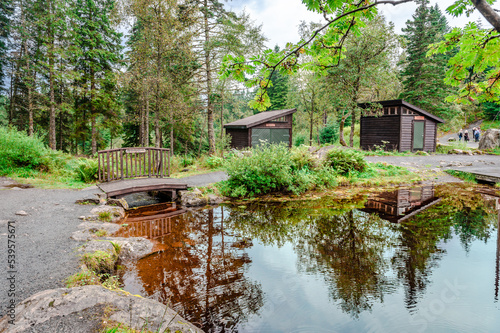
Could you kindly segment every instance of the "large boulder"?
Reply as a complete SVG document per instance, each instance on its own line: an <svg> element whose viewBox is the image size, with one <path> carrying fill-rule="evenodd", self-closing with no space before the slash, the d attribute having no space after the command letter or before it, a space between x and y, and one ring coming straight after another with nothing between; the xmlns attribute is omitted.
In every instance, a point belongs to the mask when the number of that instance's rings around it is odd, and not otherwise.
<svg viewBox="0 0 500 333"><path fill-rule="evenodd" d="M494 149L498 147L500 147L500 130L496 129L489 129L483 133L479 142L479 149L481 150L490 149Z"/></svg>
<svg viewBox="0 0 500 333"><path fill-rule="evenodd" d="M102 216L103 214L107 215L111 218L111 222L115 222L125 217L125 209L121 207L117 206L102 205L97 207L96 207L91 210L91 214L99 216Z"/></svg>
<svg viewBox="0 0 500 333"><path fill-rule="evenodd" d="M79 230L72 233L71 239L78 241L86 241L94 239L99 237L111 235L116 232L120 229L120 225L114 223L100 222L84 222L77 226Z"/></svg>
<svg viewBox="0 0 500 333"><path fill-rule="evenodd" d="M141 237L132 237L128 238L118 237L110 237L105 239L114 242L120 246L120 252L118 255L120 259L125 260L134 260L139 259L152 252L153 247L153 243L149 240L145 238Z"/></svg>
<svg viewBox="0 0 500 333"><path fill-rule="evenodd" d="M109 328L116 327L120 324L137 331L168 332L203 332L184 319L171 309L154 300L133 296L125 292L110 291L101 286L93 285L73 288L62 288L43 291L32 296L18 304L15 308L15 315L9 316L9 311L0 321L0 332L19 333L38 332L79 333L101 331L103 325ZM13 320L13 324L8 322Z"/></svg>
<svg viewBox="0 0 500 333"><path fill-rule="evenodd" d="M187 207L191 207L204 206L208 204L208 202L207 198L205 198L200 190L195 188L194 190L190 191L179 191L181 205Z"/></svg>

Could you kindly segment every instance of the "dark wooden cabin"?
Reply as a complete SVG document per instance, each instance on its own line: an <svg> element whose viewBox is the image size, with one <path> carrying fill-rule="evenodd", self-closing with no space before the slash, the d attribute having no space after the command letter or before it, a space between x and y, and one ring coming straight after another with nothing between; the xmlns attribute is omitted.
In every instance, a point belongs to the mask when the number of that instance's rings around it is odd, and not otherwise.
<svg viewBox="0 0 500 333"><path fill-rule="evenodd" d="M297 109L289 109L285 110L278 110L261 112L257 114L224 125L225 130L231 137L231 148L242 149L249 147L254 147L260 144L264 141L271 144L285 142L291 147L292 145L292 126L293 114Z"/></svg>
<svg viewBox="0 0 500 333"><path fill-rule="evenodd" d="M360 126L360 148L366 150L373 150L378 147L383 147L387 150L396 150L400 152L407 151L416 151L420 150L428 152L432 152L436 150L437 135L437 124L444 123L444 120L405 101L401 100L392 100L358 104L361 108L368 109L361 115ZM383 112L373 113L367 110L375 105L373 104L380 104L383 108Z"/></svg>

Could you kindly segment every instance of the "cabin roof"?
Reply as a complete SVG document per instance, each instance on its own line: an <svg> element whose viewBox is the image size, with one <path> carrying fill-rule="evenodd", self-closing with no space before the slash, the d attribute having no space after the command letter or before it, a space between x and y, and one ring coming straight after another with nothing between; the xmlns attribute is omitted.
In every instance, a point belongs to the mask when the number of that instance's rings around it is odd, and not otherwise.
<svg viewBox="0 0 500 333"><path fill-rule="evenodd" d="M261 112L251 116L241 119L235 121L224 125L224 128L231 128L244 129L254 127L272 120L278 118L292 114L296 112L296 109L286 109L284 110L279 110L267 111Z"/></svg>
<svg viewBox="0 0 500 333"><path fill-rule="evenodd" d="M376 103L380 104L384 107L397 106L404 106L410 109L439 123L444 123L445 121L439 117L436 116L420 108L401 99L395 99L397 100L375 101L377 102L363 103L359 103L358 105L363 108L367 108L370 104L376 104Z"/></svg>

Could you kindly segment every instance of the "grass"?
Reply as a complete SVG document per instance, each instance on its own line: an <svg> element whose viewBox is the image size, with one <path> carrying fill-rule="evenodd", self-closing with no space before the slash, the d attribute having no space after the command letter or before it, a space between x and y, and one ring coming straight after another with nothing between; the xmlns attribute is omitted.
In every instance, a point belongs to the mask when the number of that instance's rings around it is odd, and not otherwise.
<svg viewBox="0 0 500 333"><path fill-rule="evenodd" d="M99 230L94 233L97 237L103 237L107 236L107 231L102 229Z"/></svg>
<svg viewBox="0 0 500 333"><path fill-rule="evenodd" d="M114 273L117 259L117 254L98 250L92 253L87 253L83 254L81 258L81 262L90 270L94 272L98 275L109 274Z"/></svg>
<svg viewBox="0 0 500 333"><path fill-rule="evenodd" d="M101 221L107 222L111 222L112 218L113 217L111 212L109 211L98 212L98 216Z"/></svg>
<svg viewBox="0 0 500 333"><path fill-rule="evenodd" d="M461 171L453 170L445 170L445 172L453 176L463 180L470 183L477 184L477 182L474 175L473 174Z"/></svg>
<svg viewBox="0 0 500 333"><path fill-rule="evenodd" d="M468 147L466 143L463 141L453 141L446 145L438 145L436 149L436 153L446 154L450 151L455 149L469 151L467 150L472 150L472 149Z"/></svg>
<svg viewBox="0 0 500 333"><path fill-rule="evenodd" d="M423 176L418 174L403 167L388 165L387 163L370 163L364 172L352 172L339 180L342 184L347 185L377 186L383 186L391 184L412 183L423 180Z"/></svg>

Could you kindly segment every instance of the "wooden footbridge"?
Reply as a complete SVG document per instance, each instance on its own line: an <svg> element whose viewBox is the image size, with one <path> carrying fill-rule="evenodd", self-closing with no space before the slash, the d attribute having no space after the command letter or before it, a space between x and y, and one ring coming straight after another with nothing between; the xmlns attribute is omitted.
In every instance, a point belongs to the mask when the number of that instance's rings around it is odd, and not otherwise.
<svg viewBox="0 0 500 333"><path fill-rule="evenodd" d="M139 192L158 191L170 191L174 199L177 190L187 189L187 184L181 180L170 178L170 158L169 149L145 147L138 148L122 148L98 151L98 178L100 183L98 187L105 192L108 197L120 197L125 195Z"/></svg>

